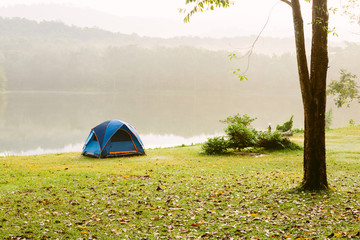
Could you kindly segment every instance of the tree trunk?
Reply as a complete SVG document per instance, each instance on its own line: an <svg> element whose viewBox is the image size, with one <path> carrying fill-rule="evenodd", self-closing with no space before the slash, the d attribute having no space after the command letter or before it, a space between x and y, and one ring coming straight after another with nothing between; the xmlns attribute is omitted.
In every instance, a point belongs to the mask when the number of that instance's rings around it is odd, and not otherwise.
<svg viewBox="0 0 360 240"><path fill-rule="evenodd" d="M311 105L310 110L305 112L305 120L304 163L304 175L302 183L302 189L307 190L318 190L327 189L328 187L326 169L325 137L325 120L323 108L321 101L318 97L314 97L313 101L309 103Z"/></svg>
<svg viewBox="0 0 360 240"><path fill-rule="evenodd" d="M326 169L325 134L326 88L326 79L328 64L328 52L327 47L328 23L327 0L313 0L313 11L311 59L310 75L308 70L305 46L303 23L299 0L292 0L291 4L293 12L293 16L298 66L299 77L304 109L305 132L304 141L304 176L302 186L303 190L319 190L328 188Z"/></svg>
<svg viewBox="0 0 360 240"><path fill-rule="evenodd" d="M310 74L311 96L304 104L308 106L305 109L305 128L304 163L304 177L302 185L303 188L313 190L327 189L328 187L326 168L325 135L325 123L326 101L326 81L328 65L328 51L327 47L328 25L328 19L327 0L313 0L312 29L311 69Z"/></svg>

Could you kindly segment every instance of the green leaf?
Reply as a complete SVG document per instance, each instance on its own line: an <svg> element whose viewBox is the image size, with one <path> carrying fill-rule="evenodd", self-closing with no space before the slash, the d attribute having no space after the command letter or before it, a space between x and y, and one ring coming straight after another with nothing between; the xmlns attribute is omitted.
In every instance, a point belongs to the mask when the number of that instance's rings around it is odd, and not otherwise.
<svg viewBox="0 0 360 240"><path fill-rule="evenodd" d="M230 59L231 60L234 58L236 58L236 54L234 53L230 54L228 56Z"/></svg>

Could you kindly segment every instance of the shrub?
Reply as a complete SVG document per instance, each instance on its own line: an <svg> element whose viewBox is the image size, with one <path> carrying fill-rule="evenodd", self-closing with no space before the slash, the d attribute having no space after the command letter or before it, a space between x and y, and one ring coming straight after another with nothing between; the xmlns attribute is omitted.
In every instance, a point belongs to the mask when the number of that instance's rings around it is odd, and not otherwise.
<svg viewBox="0 0 360 240"><path fill-rule="evenodd" d="M257 140L257 134L256 130L247 128L246 126L242 124L234 123L235 124L230 124L225 130L225 132L229 138L228 143L228 147L231 148L235 149L240 150L244 148L251 147L255 146L255 144Z"/></svg>
<svg viewBox="0 0 360 240"><path fill-rule="evenodd" d="M290 149L294 150L302 148L296 144L292 142L287 138L283 137L281 133L276 131L274 132L259 132L258 136L258 140L256 145L257 147L261 147L268 150Z"/></svg>
<svg viewBox="0 0 360 240"><path fill-rule="evenodd" d="M258 118L252 118L245 114L241 116L239 115L241 114L237 114L233 116L231 116L229 117L224 120L220 120L220 122L230 124L235 124L242 125L246 127L250 127L252 122Z"/></svg>
<svg viewBox="0 0 360 240"><path fill-rule="evenodd" d="M202 146L203 151L207 154L213 155L216 154L223 154L227 151L228 145L228 141L223 137L215 137L213 138L208 138L208 139Z"/></svg>
<svg viewBox="0 0 360 240"><path fill-rule="evenodd" d="M226 137L219 137L209 138L202 146L203 151L207 154L221 154L225 153L228 149L232 149L240 151L247 148L251 148L258 147L262 149L270 150L285 149L300 149L301 147L296 144L291 142L289 139L284 137L279 131L271 132L259 132L252 128L251 123L257 118L252 118L246 115L241 116L238 114L227 118L221 122L229 124L225 129ZM293 121L293 116L291 116L290 120L286 122L281 126L278 125L277 129L280 129L285 132L292 129Z"/></svg>
<svg viewBox="0 0 360 240"><path fill-rule="evenodd" d="M292 130L294 134L303 133L304 133L304 129L302 129L296 128Z"/></svg>
<svg viewBox="0 0 360 240"><path fill-rule="evenodd" d="M350 119L349 122L349 126L355 126L355 121L352 119Z"/></svg>
<svg viewBox="0 0 360 240"><path fill-rule="evenodd" d="M286 132L292 129L293 123L293 118L294 116L292 115L289 121L286 122L282 125L277 125L276 129L277 131Z"/></svg>
<svg viewBox="0 0 360 240"><path fill-rule="evenodd" d="M281 134L281 133L276 131L274 132L261 132L259 133L259 137L257 143L257 147L262 147L266 149L283 149L285 148L284 143L284 139Z"/></svg>

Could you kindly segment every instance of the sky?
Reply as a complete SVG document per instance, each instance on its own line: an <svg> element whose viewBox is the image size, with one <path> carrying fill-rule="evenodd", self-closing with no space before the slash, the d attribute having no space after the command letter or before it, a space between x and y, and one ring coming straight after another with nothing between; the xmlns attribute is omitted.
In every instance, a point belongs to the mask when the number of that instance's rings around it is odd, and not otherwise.
<svg viewBox="0 0 360 240"><path fill-rule="evenodd" d="M183 15L178 12L178 8L185 8L185 0L93 0L1 0L0 7L5 7L20 4L59 4L69 6L74 6L88 9L92 9L120 17L140 17L144 19L159 19L169 25L173 23L173 27L169 26L166 28L162 24L158 24L161 29L149 28L148 31L141 29L135 29L136 33L140 35L151 35L157 37L173 37L176 35L186 35L206 37L226 37L255 35L259 33L267 20L271 12L270 20L262 36L289 37L293 36L293 28L292 23L291 10L289 6L277 0L261 0L235 1L235 5L227 9L218 9L204 13L200 13L193 17L190 23L183 23ZM350 24L348 19L340 14L331 15L330 22L331 26L334 27L339 36L334 40L345 40L360 41L360 28L358 24ZM302 1L303 14L307 35L310 36L311 24L306 24L311 22L310 4ZM341 0L332 0L331 3L338 7ZM102 28L106 28L106 26L99 25ZM107 30L113 30L110 26Z"/></svg>
<svg viewBox="0 0 360 240"><path fill-rule="evenodd" d="M61 0L1 0L0 6L5 6L19 4L29 4L50 3L65 4L78 6L83 7L87 7L99 10L105 12L121 16L131 16L154 17L163 17L176 18L176 15L180 15L177 10L185 6L185 0L136 0L128 1L130 0ZM247 3L247 8L253 8L257 6L256 2L262 2L258 0L252 0ZM272 5L267 3L277 2L272 0L263 1L267 6ZM264 9L265 5L261 8Z"/></svg>

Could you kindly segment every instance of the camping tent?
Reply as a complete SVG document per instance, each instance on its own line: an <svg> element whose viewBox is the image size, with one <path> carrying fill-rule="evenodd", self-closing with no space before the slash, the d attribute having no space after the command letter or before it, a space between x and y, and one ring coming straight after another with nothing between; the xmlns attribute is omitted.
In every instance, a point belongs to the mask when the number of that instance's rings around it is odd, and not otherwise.
<svg viewBox="0 0 360 240"><path fill-rule="evenodd" d="M106 121L98 125L92 129L84 145L82 155L100 158L111 157L123 156L128 155L144 155L145 153L142 141L141 140L134 127L127 123L119 120L109 120L111 121Z"/></svg>

